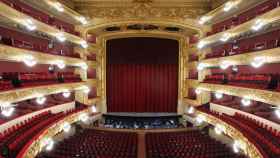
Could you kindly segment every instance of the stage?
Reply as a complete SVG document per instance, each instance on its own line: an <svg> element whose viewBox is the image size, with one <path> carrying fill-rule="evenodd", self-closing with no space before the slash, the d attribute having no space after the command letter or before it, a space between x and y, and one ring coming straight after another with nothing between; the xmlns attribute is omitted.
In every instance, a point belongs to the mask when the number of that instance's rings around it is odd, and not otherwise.
<svg viewBox="0 0 280 158"><path fill-rule="evenodd" d="M183 116L176 114L178 113L134 113L118 112L115 112L111 113L103 114L103 117L105 121L104 125L106 126L104 127L115 128L132 128L136 129L141 128L174 128L178 127L179 123L179 119Z"/></svg>

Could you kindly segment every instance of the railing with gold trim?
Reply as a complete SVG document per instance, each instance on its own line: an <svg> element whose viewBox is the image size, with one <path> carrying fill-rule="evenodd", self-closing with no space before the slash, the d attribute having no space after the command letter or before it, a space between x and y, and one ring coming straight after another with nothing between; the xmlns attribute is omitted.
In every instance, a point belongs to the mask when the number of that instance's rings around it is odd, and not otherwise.
<svg viewBox="0 0 280 158"><path fill-rule="evenodd" d="M20 25L24 25L28 19L31 20L34 25L36 25L36 30L47 34L55 38L59 33L63 32L63 34L67 41L69 41L78 45L80 45L84 40L82 38L72 34L65 32L59 30L49 25L39 21L40 20L35 19L30 16L20 12L13 8L9 6L2 2L0 2L0 15L13 22Z"/></svg>
<svg viewBox="0 0 280 158"><path fill-rule="evenodd" d="M239 25L231 29L206 37L200 40L203 41L204 41L206 45L205 47L209 46L214 43L219 42L225 33L227 33L230 35L230 39L234 39L238 37L241 34L251 31L252 26L254 25L257 19L261 19L264 20L266 26L267 25L274 23L279 22L280 18L280 7L278 7L264 14L253 19L249 21Z"/></svg>
<svg viewBox="0 0 280 158"><path fill-rule="evenodd" d="M69 122L67 123L72 124L80 120L79 119L80 114L85 113L89 113L90 111L90 109L86 109L81 111L80 111L68 116L67 116L45 128L44 131L43 131L39 133L35 136L37 139L33 139L35 140L29 144L26 144L26 145L21 151L18 157L16 158L32 158L36 157L37 154L42 151L43 148L42 145L41 146L43 140L47 138L51 138L58 134L58 133L62 132L63 129L62 126L64 122ZM101 117L101 114L97 113L99 114L96 114L95 118L97 118Z"/></svg>
<svg viewBox="0 0 280 158"><path fill-rule="evenodd" d="M98 83L94 80L91 80L87 82L63 83L59 84L44 85L42 86L37 86L25 88L15 89L1 92L0 94L0 98L1 102L5 102L12 103L30 99L35 98L42 95L47 95L61 93L66 91L70 91L81 90L79 89L84 87L83 86L91 85L92 86L97 84Z"/></svg>
<svg viewBox="0 0 280 158"><path fill-rule="evenodd" d="M55 64L56 61L63 61L65 65L74 66L84 66L82 65L87 63L82 60L82 59L75 58L64 56L54 55L41 52L40 52L29 50L13 47L0 44L0 59L3 60L11 61L22 62L25 58L26 57L32 56L37 63L44 64Z"/></svg>
<svg viewBox="0 0 280 158"><path fill-rule="evenodd" d="M214 126L218 124L219 124L226 128L225 129L224 131L225 135L226 135L230 137L234 140L241 140L242 144L242 148L245 154L251 158L263 158L262 154L260 152L255 145L248 140L241 132L232 126L228 124L222 120L215 117L206 113L199 111L196 112L198 113L196 114L205 116L205 121L208 123L213 125Z"/></svg>
<svg viewBox="0 0 280 158"><path fill-rule="evenodd" d="M198 87L198 88L202 90L209 91L217 92L225 94L230 95L241 97L245 97L245 98L261 102L278 106L279 108L280 102L280 92L270 91L266 90L256 89L241 87L233 86L229 85L217 84L204 83L200 83Z"/></svg>
<svg viewBox="0 0 280 158"><path fill-rule="evenodd" d="M272 49L264 50L256 52L250 52L242 54L230 56L214 58L202 60L200 63L202 63L206 65L206 67L213 67L218 66L223 62L225 61L230 63L232 65L248 65L257 57L263 57L264 59L264 63L275 63L280 62L280 48L274 48Z"/></svg>

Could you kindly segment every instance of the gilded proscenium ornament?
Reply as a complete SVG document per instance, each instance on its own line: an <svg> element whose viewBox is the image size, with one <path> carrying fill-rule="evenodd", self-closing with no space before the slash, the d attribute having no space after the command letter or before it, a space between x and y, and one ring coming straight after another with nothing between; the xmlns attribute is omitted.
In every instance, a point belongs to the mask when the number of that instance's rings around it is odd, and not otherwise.
<svg viewBox="0 0 280 158"><path fill-rule="evenodd" d="M0 101L2 102L6 102L10 103L17 102L30 99L35 98L41 95L47 95L61 93L66 91L74 91L82 86L84 86L91 83L82 82L78 82L76 83L68 83L56 84L40 86L35 87L25 88L18 89L5 91L0 93Z"/></svg>
<svg viewBox="0 0 280 158"><path fill-rule="evenodd" d="M65 65L70 66L80 66L85 63L84 62L83 60L75 58L60 56L48 54L41 52L34 51L23 49L12 47L6 45L0 44L0 59L3 60L11 61L22 62L25 57L33 56L37 63L42 64L54 64L55 61L63 61Z"/></svg>
<svg viewBox="0 0 280 158"><path fill-rule="evenodd" d="M198 87L199 88L206 91L210 91L215 92L219 91L219 92L224 94L236 96L241 97L245 97L249 99L257 101L262 102L269 104L275 105L280 107L280 92L270 91L266 90L256 89L241 87L227 85L219 84L200 83Z"/></svg>
<svg viewBox="0 0 280 158"><path fill-rule="evenodd" d="M199 115L199 114L205 116L206 119L205 120L206 122L213 125L214 126L218 124L219 124L225 127L225 135L229 136L230 137L234 140L241 140L244 145L244 149L243 149L245 154L251 158L263 158L262 155L255 145L248 140L241 132L232 126L221 120L213 116L203 112L199 111L195 112Z"/></svg>
<svg viewBox="0 0 280 158"><path fill-rule="evenodd" d="M274 49L270 49L256 52L250 52L242 54L230 56L225 57L221 57L217 58L209 59L202 60L202 63L206 64L209 67L213 67L220 66L220 65L223 61L227 61L231 63L233 65L250 65L254 58L259 57L263 57L264 59L264 63L275 63L280 62L280 48L272 48Z"/></svg>
<svg viewBox="0 0 280 158"><path fill-rule="evenodd" d="M23 154L22 158L32 158L36 157L37 154L42 151L41 145L41 141L45 139L46 138L52 138L54 137L61 132L62 132L63 129L61 127L65 121L71 124L72 124L78 121L79 121L79 115L83 113L89 113L90 111L90 109L86 109L86 110L81 111L65 117L62 119L46 128L38 137L38 139L37 139L30 144L27 149ZM96 119L101 117L101 115L100 114L96 114L96 116L94 116Z"/></svg>

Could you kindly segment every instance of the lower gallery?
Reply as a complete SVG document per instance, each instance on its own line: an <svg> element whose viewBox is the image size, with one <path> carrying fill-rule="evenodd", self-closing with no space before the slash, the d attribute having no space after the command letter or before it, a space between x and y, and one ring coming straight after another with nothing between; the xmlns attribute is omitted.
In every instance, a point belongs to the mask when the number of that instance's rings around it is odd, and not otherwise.
<svg viewBox="0 0 280 158"><path fill-rule="evenodd" d="M110 0L0 0L0 158L280 158L280 29L279 25L280 15L280 0Z"/></svg>

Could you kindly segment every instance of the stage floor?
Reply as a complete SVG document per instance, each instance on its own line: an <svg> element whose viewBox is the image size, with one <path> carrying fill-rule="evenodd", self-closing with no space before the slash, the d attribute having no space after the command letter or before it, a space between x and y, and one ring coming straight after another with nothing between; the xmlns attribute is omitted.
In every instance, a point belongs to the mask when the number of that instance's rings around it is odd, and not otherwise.
<svg viewBox="0 0 280 158"><path fill-rule="evenodd" d="M110 116L114 116L129 117L166 117L179 116L181 116L176 113L142 113L126 112L112 112L104 114L104 115Z"/></svg>

